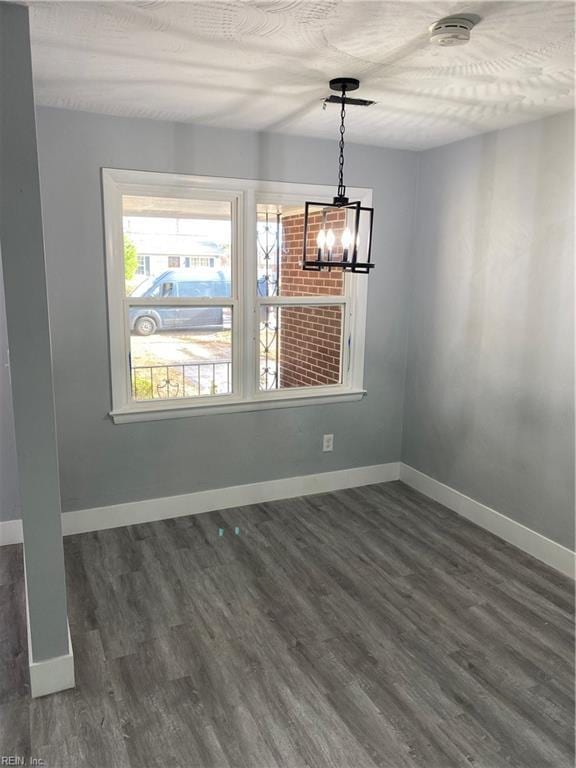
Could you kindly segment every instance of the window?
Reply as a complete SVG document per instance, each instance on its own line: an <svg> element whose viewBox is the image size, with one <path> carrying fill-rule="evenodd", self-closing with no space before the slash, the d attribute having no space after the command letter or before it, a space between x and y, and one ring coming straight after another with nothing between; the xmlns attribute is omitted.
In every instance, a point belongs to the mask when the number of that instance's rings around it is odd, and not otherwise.
<svg viewBox="0 0 576 768"><path fill-rule="evenodd" d="M363 395L362 384L367 277L333 272L305 272L300 268L305 199L332 199L333 189L315 186L103 169L113 410L111 414L115 422L183 416L199 413L257 409L357 399ZM370 190L349 190L366 205L372 204ZM125 258L123 243L128 238L138 258ZM333 230L343 224L334 211Z"/></svg>
<svg viewBox="0 0 576 768"><path fill-rule="evenodd" d="M145 255L138 255L137 260L137 265L136 274L141 275L150 275L150 257Z"/></svg>

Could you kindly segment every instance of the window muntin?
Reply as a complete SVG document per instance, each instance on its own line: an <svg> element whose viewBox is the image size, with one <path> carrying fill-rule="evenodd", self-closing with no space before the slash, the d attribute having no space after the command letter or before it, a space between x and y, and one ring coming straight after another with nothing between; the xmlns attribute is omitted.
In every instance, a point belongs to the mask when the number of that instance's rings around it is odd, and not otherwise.
<svg viewBox="0 0 576 768"><path fill-rule="evenodd" d="M359 399L362 395L364 337L366 306L366 279L335 273L301 273L299 262L293 277L310 281L290 284L287 262L277 270L277 291L264 288L264 271L259 252L258 238L266 211L278 210L288 218L303 213L305 199L330 199L332 189L314 186L104 169L103 173L107 253L113 417L118 422L161 417L160 411L185 416L192 407L208 412L215 409L244 410L254 407L276 407L307 402L307 398ZM134 290L125 285L125 267L122 255L125 221L131 219L125 234L135 237L134 219L138 216L141 233L154 237L157 220L163 220L162 226L173 226L171 219L178 218L176 234L194 235L198 225L191 213L214 214L222 221L229 210L229 266L217 288L202 279L198 296L189 296L179 281L164 279L159 289L159 272L150 261L150 275L140 277L140 283ZM181 368L190 364L188 355L156 355L155 362L169 371L164 373L165 389L153 377L151 386L140 384L135 392L135 379L142 381L149 358L132 358L140 341L129 329L130 311L156 308L159 304L173 307L218 306L229 315L228 327L205 329L210 332L228 333L229 339L218 348L227 354L215 358L204 355L201 360L227 367L226 376L218 368L209 386L192 387L200 378ZM292 318L314 317L314 311L336 311L340 344L330 351L314 350L328 357L333 369L325 381L290 382L277 365L276 382L269 375L267 384L262 382L261 327L263 316L275 317L286 328ZM210 255L193 255L188 248L188 255L179 254L181 266L169 269L217 270L223 260L212 250ZM181 347L197 344L189 335L202 336L198 328L181 328L175 332L184 337ZM366 205L372 200L367 190L352 190ZM298 261L298 249L295 243L290 259ZM212 232L203 234L203 239L214 243ZM291 245L286 239L284 251Z"/></svg>

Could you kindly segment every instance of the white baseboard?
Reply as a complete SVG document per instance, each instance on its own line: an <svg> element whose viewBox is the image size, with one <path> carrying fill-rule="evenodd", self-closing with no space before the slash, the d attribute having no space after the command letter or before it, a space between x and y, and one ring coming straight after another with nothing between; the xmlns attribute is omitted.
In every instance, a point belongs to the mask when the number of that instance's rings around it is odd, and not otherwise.
<svg viewBox="0 0 576 768"><path fill-rule="evenodd" d="M64 536L130 525L223 509L338 490L399 479L400 467L399 461L386 464L355 468L228 487L174 496L157 498L62 513L62 527ZM22 543L23 538L21 520L0 523L0 544Z"/></svg>
<svg viewBox="0 0 576 768"><path fill-rule="evenodd" d="M438 502L462 516L573 579L575 574L575 553L569 549L481 503L419 471L408 465L401 463L400 468L400 479L409 486Z"/></svg>
<svg viewBox="0 0 576 768"><path fill-rule="evenodd" d="M13 544L22 543L23 539L22 524L21 519L15 519L17 520L0 521L0 546L3 546Z"/></svg>
<svg viewBox="0 0 576 768"><path fill-rule="evenodd" d="M62 513L63 534L68 535L130 525L229 508L339 490L400 479L412 487L561 572L573 578L575 570L575 555L572 551L485 505L405 464L391 463L267 481L179 495ZM21 521L0 522L0 545L22 542Z"/></svg>
<svg viewBox="0 0 576 768"><path fill-rule="evenodd" d="M63 655L38 661L34 661L31 643L31 632L29 611L27 595L28 591L26 586L26 609L30 688L31 697L35 698L75 687L75 676L73 652L69 622L67 627L68 639L68 652ZM26 569L24 560L24 576L26 581Z"/></svg>
<svg viewBox="0 0 576 768"><path fill-rule="evenodd" d="M62 513L63 534L67 535L154 521L235 507L351 488L399 479L400 465L396 462L386 464L354 468L297 477L279 479L167 497L139 501Z"/></svg>

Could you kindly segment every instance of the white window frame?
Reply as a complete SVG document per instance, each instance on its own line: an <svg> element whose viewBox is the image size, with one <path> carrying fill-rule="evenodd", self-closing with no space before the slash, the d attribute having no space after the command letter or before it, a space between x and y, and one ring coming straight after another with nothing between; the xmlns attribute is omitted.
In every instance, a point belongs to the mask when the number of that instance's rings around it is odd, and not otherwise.
<svg viewBox="0 0 576 768"><path fill-rule="evenodd" d="M248 411L360 400L365 394L363 382L367 297L367 275L345 274L343 296L262 297L257 295L256 222L257 203L287 204L307 200L331 200L335 190L330 186L237 179L103 168L102 172L112 395L111 417L115 423L186 417L194 415ZM130 195L225 200L232 204L232 246L233 294L231 298L199 299L192 301L200 305L230 306L233 314L232 342L232 393L169 400L133 401L129 361L130 335L127 310L130 305L150 305L167 302L150 298L134 299L125 296L122 195ZM340 305L344 308L341 365L342 380L340 384L263 391L259 389L259 318L261 305L296 306ZM348 195L369 208L372 204L372 190L364 188L348 188ZM189 299L172 299L169 304L191 304Z"/></svg>

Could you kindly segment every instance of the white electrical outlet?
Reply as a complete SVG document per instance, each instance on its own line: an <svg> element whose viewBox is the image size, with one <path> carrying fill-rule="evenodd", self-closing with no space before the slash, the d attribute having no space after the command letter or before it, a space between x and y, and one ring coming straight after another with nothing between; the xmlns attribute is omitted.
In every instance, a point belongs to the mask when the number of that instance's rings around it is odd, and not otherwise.
<svg viewBox="0 0 576 768"><path fill-rule="evenodd" d="M333 451L334 441L334 434L323 434L323 452L329 452Z"/></svg>

